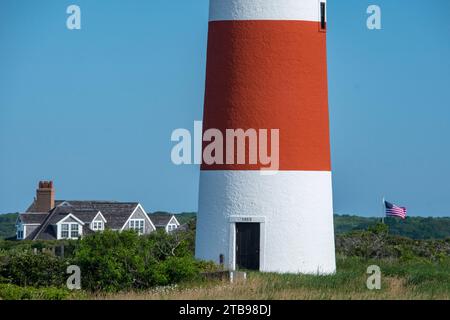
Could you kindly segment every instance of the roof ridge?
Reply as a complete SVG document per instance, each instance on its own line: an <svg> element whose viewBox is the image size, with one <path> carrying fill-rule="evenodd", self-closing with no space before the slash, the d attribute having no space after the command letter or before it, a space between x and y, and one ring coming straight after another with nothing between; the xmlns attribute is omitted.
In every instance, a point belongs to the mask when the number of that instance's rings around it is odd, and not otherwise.
<svg viewBox="0 0 450 320"><path fill-rule="evenodd" d="M55 207L49 211L48 215L44 220L40 226L39 225L38 230L35 234L32 240L36 240L37 238L41 233L45 226L45 228L46 228L50 220L53 216L57 210L55 210L59 207Z"/></svg>

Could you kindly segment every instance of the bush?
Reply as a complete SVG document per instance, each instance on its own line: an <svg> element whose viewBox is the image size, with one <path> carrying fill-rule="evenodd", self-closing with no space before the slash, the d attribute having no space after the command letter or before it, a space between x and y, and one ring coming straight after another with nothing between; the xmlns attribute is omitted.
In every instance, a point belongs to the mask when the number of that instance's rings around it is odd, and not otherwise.
<svg viewBox="0 0 450 320"><path fill-rule="evenodd" d="M6 254L4 253L0 255L0 282L7 282L18 285L23 286L43 287L48 286L61 286L65 284L66 279L66 263L61 259L50 254L42 253L35 254L29 250L27 251L13 251Z"/></svg>
<svg viewBox="0 0 450 320"><path fill-rule="evenodd" d="M188 281L193 280L199 276L200 270L197 265L195 260L191 257L170 257L163 262L163 266L164 272L167 276L169 283L178 283L184 281Z"/></svg>
<svg viewBox="0 0 450 320"><path fill-rule="evenodd" d="M71 246L69 258L57 257L47 248L57 247L57 243L33 242L24 242L8 248L0 249L0 283L23 286L24 287L32 286L37 288L50 287L65 288L68 275L66 271L67 265L77 265L81 271L81 285L84 290L113 292L146 289L156 286L163 286L196 279L200 277L201 272L218 270L216 265L210 262L200 262L195 260L193 254L193 244L194 238L192 232L176 232L168 234L163 231L158 231L146 236L140 236L132 231L117 232L107 230L85 237L79 241L66 244ZM6 287L6 296L15 296L25 298L33 298L28 291L20 291L14 287Z"/></svg>
<svg viewBox="0 0 450 320"><path fill-rule="evenodd" d="M86 237L81 240L74 256L72 263L80 267L82 274L82 288L92 291L107 291L111 292L124 290L145 289L155 286L167 285L190 280L196 278L202 270L201 266L195 260L190 249L191 245L187 234L181 233L166 234L165 232L155 232L146 236L138 236L135 232L129 231L122 232L106 231Z"/></svg>
<svg viewBox="0 0 450 320"><path fill-rule="evenodd" d="M437 261L445 259L450 256L450 241L446 240L415 240L408 238L390 235L386 225L378 224L369 228L369 231L358 231L336 236L336 249L337 253L347 256L353 256L362 257L368 259L380 259L384 258L399 259L403 261L422 259L433 261Z"/></svg>
<svg viewBox="0 0 450 320"><path fill-rule="evenodd" d="M66 289L62 289L54 287L43 288L23 287L11 284L0 284L0 298L6 300L61 300L69 298L73 294Z"/></svg>

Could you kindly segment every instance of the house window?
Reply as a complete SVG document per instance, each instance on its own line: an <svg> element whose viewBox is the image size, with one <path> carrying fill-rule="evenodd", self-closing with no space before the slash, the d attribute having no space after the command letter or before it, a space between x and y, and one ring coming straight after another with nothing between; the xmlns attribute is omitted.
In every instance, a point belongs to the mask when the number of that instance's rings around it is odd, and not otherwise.
<svg viewBox="0 0 450 320"><path fill-rule="evenodd" d="M75 239L79 237L80 235L80 228L79 224L75 223L65 223L61 224L61 238L64 239Z"/></svg>
<svg viewBox="0 0 450 320"><path fill-rule="evenodd" d="M129 221L129 229L137 231L140 235L144 233L144 220L142 219L133 219Z"/></svg>
<svg viewBox="0 0 450 320"><path fill-rule="evenodd" d="M69 236L69 224L62 224L61 227L61 238L68 238Z"/></svg>
<svg viewBox="0 0 450 320"><path fill-rule="evenodd" d="M79 225L77 224L71 224L71 238L78 238L79 236Z"/></svg>
<svg viewBox="0 0 450 320"><path fill-rule="evenodd" d="M169 224L168 226L168 230L169 232L174 230L178 227L174 224Z"/></svg>
<svg viewBox="0 0 450 320"><path fill-rule="evenodd" d="M17 233L17 239L23 239L23 230L18 230Z"/></svg>
<svg viewBox="0 0 450 320"><path fill-rule="evenodd" d="M104 230L104 226L103 221L95 221L93 222L93 226L92 230L96 231L100 230Z"/></svg>

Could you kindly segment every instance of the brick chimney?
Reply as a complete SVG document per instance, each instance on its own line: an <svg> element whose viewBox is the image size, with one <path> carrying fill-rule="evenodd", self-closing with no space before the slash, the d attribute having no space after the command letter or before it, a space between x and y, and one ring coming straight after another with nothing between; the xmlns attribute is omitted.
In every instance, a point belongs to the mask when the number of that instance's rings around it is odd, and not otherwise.
<svg viewBox="0 0 450 320"><path fill-rule="evenodd" d="M36 191L35 210L33 211L40 212L47 212L53 208L54 208L55 202L55 191L53 187L53 181L40 181L39 184L38 188Z"/></svg>

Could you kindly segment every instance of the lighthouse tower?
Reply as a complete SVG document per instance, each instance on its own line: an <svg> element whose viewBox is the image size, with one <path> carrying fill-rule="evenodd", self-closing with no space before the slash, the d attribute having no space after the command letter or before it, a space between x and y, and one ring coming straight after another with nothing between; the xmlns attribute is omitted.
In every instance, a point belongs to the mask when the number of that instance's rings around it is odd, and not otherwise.
<svg viewBox="0 0 450 320"><path fill-rule="evenodd" d="M201 168L196 245L196 258L223 263L227 269L252 269L271 272L323 274L335 272L335 256L333 222L331 162L330 157L326 45L326 0L210 0L206 87L203 130L215 128L226 134L226 129L279 129L279 171L272 174L262 174L263 163L251 164L223 163L203 164Z"/></svg>

